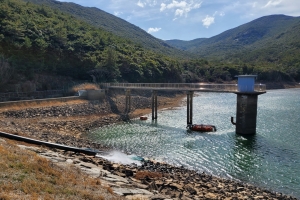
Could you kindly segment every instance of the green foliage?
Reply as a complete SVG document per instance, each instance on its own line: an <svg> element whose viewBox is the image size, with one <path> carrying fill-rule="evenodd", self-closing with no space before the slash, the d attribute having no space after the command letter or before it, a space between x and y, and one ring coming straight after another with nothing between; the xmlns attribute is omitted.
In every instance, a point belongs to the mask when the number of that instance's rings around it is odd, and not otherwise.
<svg viewBox="0 0 300 200"><path fill-rule="evenodd" d="M187 57L191 57L191 53L188 53L177 49L169 45L163 41L154 37L150 34L138 27L126 21L115 16L105 12L97 8L91 8L83 7L79 5L73 3L69 3L59 2L52 0L24 0L26 1L42 5L46 5L59 10L63 12L71 14L71 15L92 25L100 28L123 38L130 40L134 43L139 45L144 48L158 53L173 57L178 57L182 58Z"/></svg>
<svg viewBox="0 0 300 200"><path fill-rule="evenodd" d="M70 15L43 5L42 6L24 2L20 0L4 0L0 2L1 17L0 24L0 53L4 55L19 73L23 73L29 80L35 73L47 73L68 76L78 79L91 79L90 75L96 76L97 81L130 81L134 82L141 81L153 82L162 81L180 81L181 69L176 59L144 49L141 45L135 44L128 40L115 35L102 29L97 28L77 19ZM169 79L164 77L169 75Z"/></svg>
<svg viewBox="0 0 300 200"><path fill-rule="evenodd" d="M14 70L13 69L10 65L8 61L4 56L0 54L0 88L3 84L4 85L8 82L12 75Z"/></svg>
<svg viewBox="0 0 300 200"><path fill-rule="evenodd" d="M297 35L300 31L300 23L296 17L290 22L288 17L276 17L280 20L285 22L284 29L277 27L280 22L270 22L268 18L256 21L260 28L250 24L240 27L236 30L231 30L210 39L199 39L185 43L181 41L172 41L179 47L184 47L204 57L210 58L210 62L204 59L193 59L180 51L175 50L162 41L156 39L132 25L98 9L92 8L86 8L70 3L63 3L51 0L31 0L27 2L20 0L0 0L0 54L4 64L2 68L10 77L12 72L25 75L27 79L32 79L35 74L47 74L67 76L77 79L92 80L99 82L179 82L183 81L190 82L215 82L232 81L237 74L257 74L259 79L272 81L285 80L300 80L300 42ZM2 77L2 84L9 80ZM29 2L40 3L45 5L34 4ZM202 45L202 50L197 46ZM262 28L267 23L266 28Z"/></svg>

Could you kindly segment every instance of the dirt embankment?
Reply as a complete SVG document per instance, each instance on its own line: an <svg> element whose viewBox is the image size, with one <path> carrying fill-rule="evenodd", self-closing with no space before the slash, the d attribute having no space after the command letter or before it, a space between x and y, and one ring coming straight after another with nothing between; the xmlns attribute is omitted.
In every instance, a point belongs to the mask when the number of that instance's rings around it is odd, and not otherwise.
<svg viewBox="0 0 300 200"><path fill-rule="evenodd" d="M114 95L112 96L107 96L105 100L99 101L74 100L69 102L61 103L50 103L39 105L31 105L29 104L3 108L0 109L0 124L2 131L14 134L31 137L37 139L68 145L80 147L95 148L106 148L85 139L84 135L93 129L132 118L134 118L151 112L151 98L146 96L132 96L132 101L131 112L128 114L125 113L125 95ZM161 96L158 97L158 105L160 109L179 106L184 95L182 94L171 94L173 95Z"/></svg>

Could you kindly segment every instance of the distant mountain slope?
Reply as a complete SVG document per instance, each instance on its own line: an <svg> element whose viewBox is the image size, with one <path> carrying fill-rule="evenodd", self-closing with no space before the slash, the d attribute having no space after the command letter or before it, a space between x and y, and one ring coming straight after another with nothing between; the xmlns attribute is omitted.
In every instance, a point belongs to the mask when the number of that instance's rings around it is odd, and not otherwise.
<svg viewBox="0 0 300 200"><path fill-rule="evenodd" d="M191 55L191 54L172 47L162 40L156 38L142 29L124 20L95 7L84 7L74 3L69 3L61 2L53 0L23 0L37 4L46 5L64 12L66 12L80 19L85 21L94 26L102 28L116 35L132 40L133 42L143 46L143 47L153 51L167 55L182 57Z"/></svg>
<svg viewBox="0 0 300 200"><path fill-rule="evenodd" d="M169 44L175 47L179 47L184 50L195 53L201 56L208 57L213 57L226 58L227 56L246 51L250 51L260 49L264 49L273 46L296 42L299 42L300 38L295 31L300 25L300 17L293 17L282 15L273 15L269 16L265 16L245 24L233 29L228 30L216 36L206 39L197 39L190 41L185 42L181 41L182 42L177 41L178 46L174 41L165 41Z"/></svg>
<svg viewBox="0 0 300 200"><path fill-rule="evenodd" d="M165 42L174 47L179 49L186 50L192 49L196 46L200 45L203 41L207 40L207 38L199 38L201 39L197 39L189 41L185 41L176 39L172 40L166 40Z"/></svg>
<svg viewBox="0 0 300 200"><path fill-rule="evenodd" d="M260 79L272 81L291 80L300 80L300 39L299 35L300 31L300 17L293 17L282 15L273 15L269 16L265 16L235 28L226 31L213 37L206 39L201 38L190 41L181 41L177 40L165 41L169 44L192 53L196 53L199 57L208 59L211 61L219 61L225 65L223 66L234 65L240 67L238 74L243 73L251 73L258 74Z"/></svg>

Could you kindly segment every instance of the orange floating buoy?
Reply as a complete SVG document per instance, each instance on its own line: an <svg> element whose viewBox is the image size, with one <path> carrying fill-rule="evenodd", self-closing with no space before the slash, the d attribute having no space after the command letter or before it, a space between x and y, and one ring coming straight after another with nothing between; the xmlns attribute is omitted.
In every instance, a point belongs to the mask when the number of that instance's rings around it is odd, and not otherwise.
<svg viewBox="0 0 300 200"><path fill-rule="evenodd" d="M191 125L193 124L187 126L187 127L189 130L203 132L214 132L216 131L216 127L212 125L195 124Z"/></svg>
<svg viewBox="0 0 300 200"><path fill-rule="evenodd" d="M140 120L146 120L149 119L145 116L140 116Z"/></svg>

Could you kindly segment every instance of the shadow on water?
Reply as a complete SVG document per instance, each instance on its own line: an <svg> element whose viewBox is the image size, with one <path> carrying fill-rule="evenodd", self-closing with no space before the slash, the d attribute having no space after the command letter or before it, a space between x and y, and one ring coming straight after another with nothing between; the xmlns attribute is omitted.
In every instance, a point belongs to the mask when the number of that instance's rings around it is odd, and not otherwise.
<svg viewBox="0 0 300 200"><path fill-rule="evenodd" d="M151 120L151 122L138 120L137 119L131 120L130 119L126 121L132 124L139 124L144 126L160 128L166 130L177 132L177 131L184 132L186 136L193 136L193 134L207 135L207 134L211 132L205 132L193 131L187 128L187 124L186 126L178 127L171 126L165 125L161 123L159 123L157 119L153 120Z"/></svg>
<svg viewBox="0 0 300 200"><path fill-rule="evenodd" d="M185 131L186 129L186 127L178 128L180 127L175 127L164 125L160 123L159 124L157 120L151 120L151 122L139 120L137 119L133 119L135 120L129 120L126 122L133 124L137 124L150 127L154 127L166 130L175 131Z"/></svg>
<svg viewBox="0 0 300 200"><path fill-rule="evenodd" d="M252 176L257 173L258 167L260 165L260 161L255 152L256 152L257 148L257 135L249 136L244 136L235 134L235 136L233 136L234 142L234 144L231 155L230 169L229 173L234 177L244 180L248 180Z"/></svg>
<svg viewBox="0 0 300 200"><path fill-rule="evenodd" d="M250 151L256 150L254 149L257 148L257 135L251 135L247 136L235 134L235 142L237 147L241 147L246 149Z"/></svg>
<svg viewBox="0 0 300 200"><path fill-rule="evenodd" d="M262 134L258 133L255 135L246 137L239 135L233 135L234 146L230 154L230 160L228 169L228 173L233 177L243 181L251 183L268 189L275 188L288 194L289 193L296 196L300 194L296 192L300 185L298 185L300 178L294 174L299 174L299 169L294 166L295 163L299 163L299 156L292 149L288 149L270 139L265 137ZM282 182L288 182L295 188L287 188Z"/></svg>

